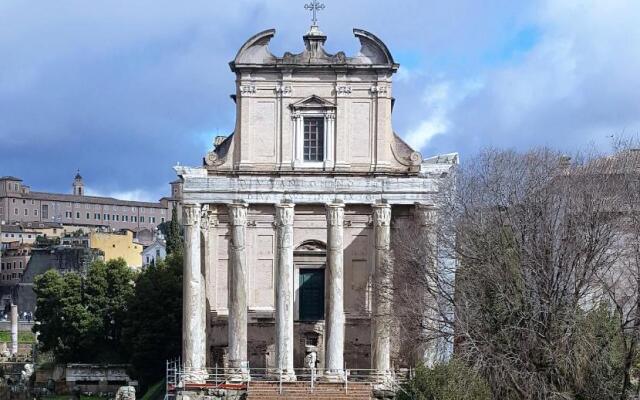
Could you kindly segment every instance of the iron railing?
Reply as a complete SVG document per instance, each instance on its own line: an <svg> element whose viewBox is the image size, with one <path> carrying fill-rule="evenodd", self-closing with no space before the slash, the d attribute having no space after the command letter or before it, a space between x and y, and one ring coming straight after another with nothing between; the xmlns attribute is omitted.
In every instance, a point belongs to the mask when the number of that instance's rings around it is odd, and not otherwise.
<svg viewBox="0 0 640 400"><path fill-rule="evenodd" d="M173 399L177 391L194 389L203 390L228 389L235 390L250 390L252 384L265 383L276 385L281 395L286 385L295 382L297 387L308 387L312 393L320 382L327 382L342 388L347 395L351 384L365 384L373 388L380 385L390 388L397 388L411 376L411 370L388 371L382 372L370 369L344 369L340 375L325 375L321 370L305 368L294 369L295 381L280 371L276 369L262 368L221 368L215 367L204 370L194 370L181 366L179 362L167 363L167 400Z"/></svg>

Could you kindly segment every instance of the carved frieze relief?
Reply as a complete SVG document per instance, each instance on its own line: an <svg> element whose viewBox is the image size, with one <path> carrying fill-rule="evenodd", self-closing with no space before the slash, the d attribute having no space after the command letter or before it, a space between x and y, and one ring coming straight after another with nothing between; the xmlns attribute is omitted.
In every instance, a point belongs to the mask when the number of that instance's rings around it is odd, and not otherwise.
<svg viewBox="0 0 640 400"><path fill-rule="evenodd" d="M352 93L352 87L348 85L338 85L336 88L336 93L338 97L342 97L351 95Z"/></svg>
<svg viewBox="0 0 640 400"><path fill-rule="evenodd" d="M277 85L275 89L276 94L277 94L283 97L290 97L292 93L292 87L289 85Z"/></svg>
<svg viewBox="0 0 640 400"><path fill-rule="evenodd" d="M375 95L375 94L383 96L386 96L388 92L388 87L383 85L374 85L370 87L370 92Z"/></svg>
<svg viewBox="0 0 640 400"><path fill-rule="evenodd" d="M252 84L244 84L240 86L240 94L244 96L254 94L258 91L257 90L256 85Z"/></svg>

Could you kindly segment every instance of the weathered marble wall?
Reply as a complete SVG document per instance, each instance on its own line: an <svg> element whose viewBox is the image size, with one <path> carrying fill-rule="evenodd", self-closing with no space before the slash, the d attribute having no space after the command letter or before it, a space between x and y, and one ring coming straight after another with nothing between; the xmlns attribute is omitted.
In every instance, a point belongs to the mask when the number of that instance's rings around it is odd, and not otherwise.
<svg viewBox="0 0 640 400"><path fill-rule="evenodd" d="M247 211L246 246L248 274L248 316L249 320L248 337L248 355L250 366L259 367L273 366L275 362L275 281L278 277L275 268L276 240L275 207L266 205L251 205ZM348 364L360 368L369 368L370 346L370 334L369 315L371 303L370 280L373 258L372 212L370 205L345 206L343 236L343 274L344 311L346 319L344 357ZM207 298L210 326L207 334L211 364L222 363L223 348L227 346L227 272L229 260L229 218L225 207L209 206L210 211L215 214L216 225L211 227L208 236L210 257L206 257ZM299 322L299 266L326 268L326 256L322 248L319 256L302 252L295 252L293 274L294 308L294 364L296 368L302 367L305 354L305 347L316 333L317 339L318 357L321 362L320 367L324 367L324 342L326 331L324 322ZM308 242L325 244L327 240L327 221L325 206L302 205L295 207L293 234L294 249ZM325 270L325 291L328 286L328 276Z"/></svg>

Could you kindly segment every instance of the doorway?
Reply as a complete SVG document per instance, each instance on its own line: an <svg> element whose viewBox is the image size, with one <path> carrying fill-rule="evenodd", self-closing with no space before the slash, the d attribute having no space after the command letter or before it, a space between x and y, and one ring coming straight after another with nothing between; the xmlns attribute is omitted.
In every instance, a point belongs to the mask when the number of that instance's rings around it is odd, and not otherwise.
<svg viewBox="0 0 640 400"><path fill-rule="evenodd" d="M324 320L324 277L325 273L324 269L314 268L299 268L299 320L304 321Z"/></svg>

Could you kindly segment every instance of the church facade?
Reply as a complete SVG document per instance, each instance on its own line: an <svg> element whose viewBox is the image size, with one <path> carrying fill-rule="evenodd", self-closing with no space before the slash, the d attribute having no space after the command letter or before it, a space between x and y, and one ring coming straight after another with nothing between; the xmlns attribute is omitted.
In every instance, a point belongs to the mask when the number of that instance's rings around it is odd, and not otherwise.
<svg viewBox="0 0 640 400"><path fill-rule="evenodd" d="M297 54L272 55L268 46L276 30L261 31L243 44L230 66L236 77L236 126L232 135L216 141L214 149L206 154L200 167L175 167L183 183L182 199L185 239L183 363L195 380L208 367L236 368L243 371L269 369L294 381L297 369L307 367L310 354L325 377L340 377L347 369L372 369L383 373L395 367L388 318L393 313L390 297L379 292L391 278L386 265L392 231L414 217L426 222L435 218L438 187L457 164L456 154L424 159L394 132L391 121L393 106L392 77L399 67L384 43L371 33L356 28L353 32L362 45L358 55L328 54L323 47L327 38L314 23L304 39L304 50Z"/></svg>

